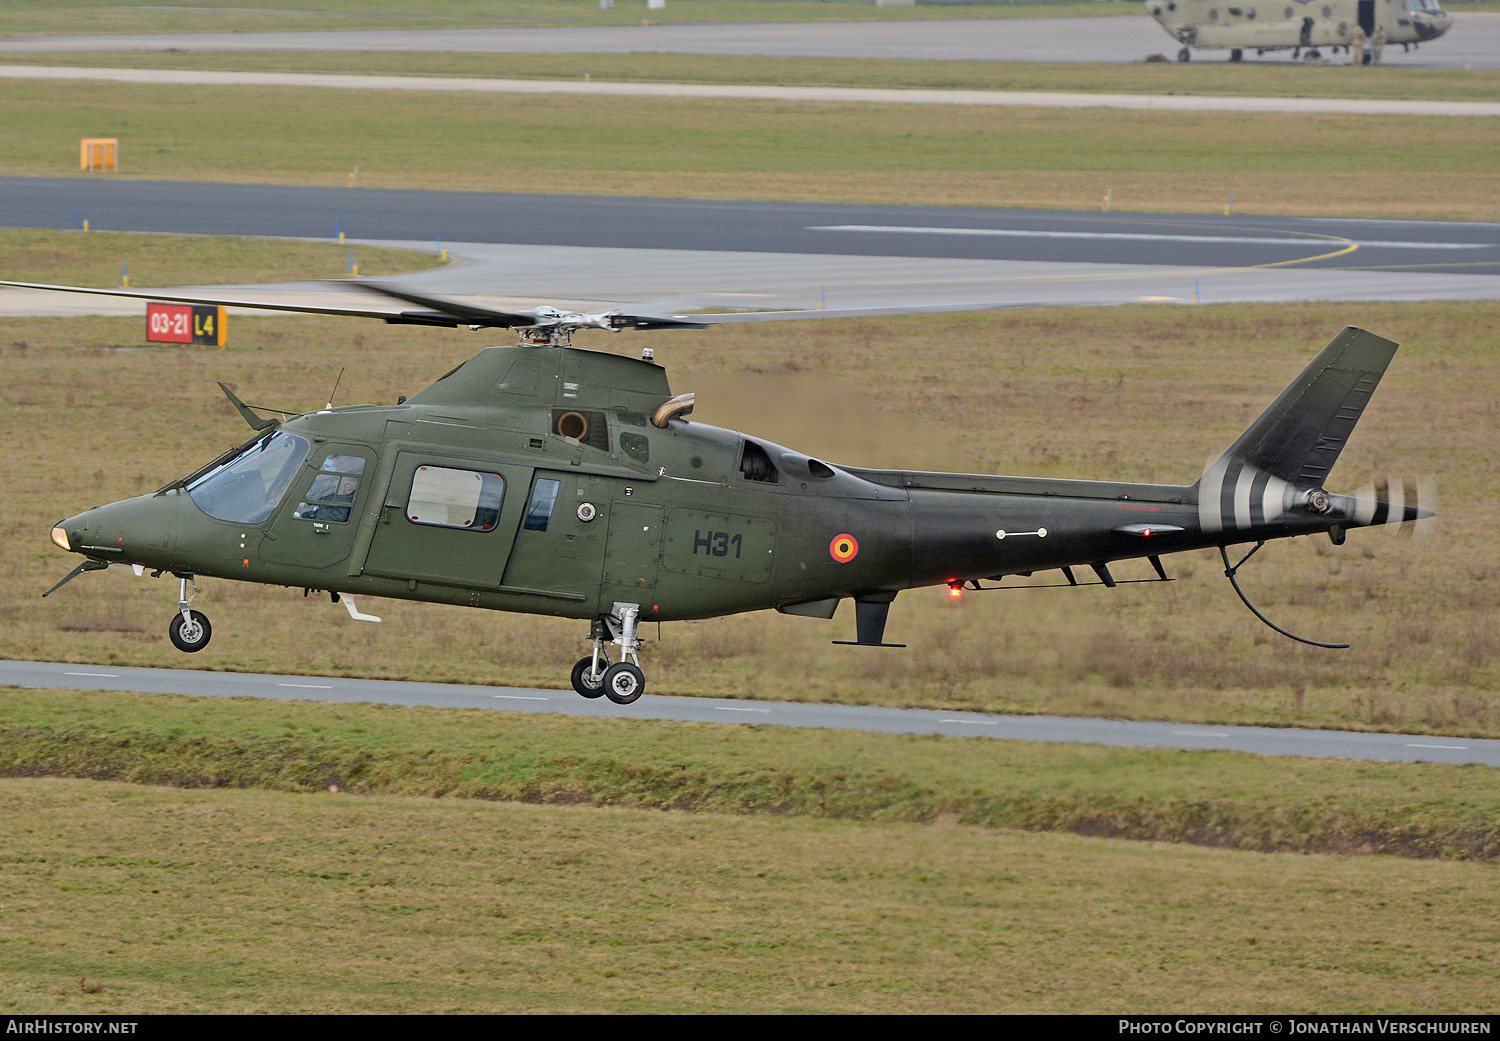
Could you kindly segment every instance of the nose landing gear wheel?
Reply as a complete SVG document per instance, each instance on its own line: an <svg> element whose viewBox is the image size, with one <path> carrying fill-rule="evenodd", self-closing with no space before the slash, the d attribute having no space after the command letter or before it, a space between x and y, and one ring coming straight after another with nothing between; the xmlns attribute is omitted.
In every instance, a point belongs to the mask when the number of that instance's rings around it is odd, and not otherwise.
<svg viewBox="0 0 1500 1041"><path fill-rule="evenodd" d="M602 685L604 694L614 703L620 705L628 705L638 700L644 692L645 684L643 673L638 667L627 662L620 662L610 666L604 673Z"/></svg>
<svg viewBox="0 0 1500 1041"><path fill-rule="evenodd" d="M172 642L180 651L192 653L200 650L208 645L211 637L211 626L206 616L199 611L189 611L187 619L180 611L174 615L169 626L169 635Z"/></svg>
<svg viewBox="0 0 1500 1041"><path fill-rule="evenodd" d="M585 698L595 699L605 695L605 679L607 668L597 674L593 672L594 657L590 655L579 660L573 668L571 678L574 690Z"/></svg>

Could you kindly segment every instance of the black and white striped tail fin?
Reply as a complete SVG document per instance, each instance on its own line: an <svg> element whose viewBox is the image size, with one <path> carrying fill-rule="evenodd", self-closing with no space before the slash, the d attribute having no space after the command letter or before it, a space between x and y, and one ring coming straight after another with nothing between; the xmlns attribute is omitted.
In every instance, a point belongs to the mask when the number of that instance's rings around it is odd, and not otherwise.
<svg viewBox="0 0 1500 1041"><path fill-rule="evenodd" d="M1395 353L1396 343L1350 326L1341 331L1241 436L1205 471L1197 484L1200 526L1207 533L1242 531L1273 522L1310 491L1321 489Z"/></svg>

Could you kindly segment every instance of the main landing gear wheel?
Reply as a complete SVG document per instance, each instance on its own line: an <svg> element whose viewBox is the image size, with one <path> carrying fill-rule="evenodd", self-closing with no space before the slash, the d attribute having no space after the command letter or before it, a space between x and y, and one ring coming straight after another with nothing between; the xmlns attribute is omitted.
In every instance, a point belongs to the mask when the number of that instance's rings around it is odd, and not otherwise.
<svg viewBox="0 0 1500 1041"><path fill-rule="evenodd" d="M1177 58L1178 62L1185 63L1190 61L1191 56L1189 48L1184 47L1178 51Z"/></svg>
<svg viewBox="0 0 1500 1041"><path fill-rule="evenodd" d="M174 615L169 627L169 635L172 642L180 651L192 653L200 650L208 645L211 637L211 626L206 616L199 611L187 611L187 618L180 612Z"/></svg>
<svg viewBox="0 0 1500 1041"><path fill-rule="evenodd" d="M628 705L638 700L644 692L645 686L644 675L638 667L628 662L619 662L612 665L604 672L602 684L604 694L614 703L620 705Z"/></svg>
<svg viewBox="0 0 1500 1041"><path fill-rule="evenodd" d="M594 673L594 657L590 655L582 658L573 667L571 677L572 685L576 692L588 699L596 699L606 694L605 683L607 669Z"/></svg>

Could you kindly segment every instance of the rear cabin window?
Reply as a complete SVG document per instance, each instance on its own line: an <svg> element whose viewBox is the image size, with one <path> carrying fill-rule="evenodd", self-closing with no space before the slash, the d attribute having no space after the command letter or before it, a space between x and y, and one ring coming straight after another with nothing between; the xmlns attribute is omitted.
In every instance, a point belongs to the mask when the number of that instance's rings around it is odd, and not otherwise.
<svg viewBox="0 0 1500 1041"><path fill-rule="evenodd" d="M538 479L535 483L532 496L528 504L523 525L525 529L543 532L547 530L560 486L560 481L553 479Z"/></svg>
<svg viewBox="0 0 1500 1041"><path fill-rule="evenodd" d="M500 474L487 472L436 466L420 466L414 474L406 514L410 521L418 524L479 531L491 531L497 526L506 484Z"/></svg>

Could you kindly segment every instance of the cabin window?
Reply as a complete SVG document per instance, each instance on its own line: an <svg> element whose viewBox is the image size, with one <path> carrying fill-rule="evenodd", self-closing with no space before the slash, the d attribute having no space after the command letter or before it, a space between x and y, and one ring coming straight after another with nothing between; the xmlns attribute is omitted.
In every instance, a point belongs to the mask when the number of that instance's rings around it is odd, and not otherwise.
<svg viewBox="0 0 1500 1041"><path fill-rule="evenodd" d="M554 479L538 479L535 483L532 495L526 511L523 527L527 530L546 532L561 483Z"/></svg>
<svg viewBox="0 0 1500 1041"><path fill-rule="evenodd" d="M366 465L363 456L330 454L324 460L306 495L293 514L294 518L328 522L343 523L348 521L359 484L359 476Z"/></svg>
<svg viewBox="0 0 1500 1041"><path fill-rule="evenodd" d="M763 447L752 441L745 441L740 468L740 472L746 480L767 483L779 483L781 479L779 472Z"/></svg>
<svg viewBox="0 0 1500 1041"><path fill-rule="evenodd" d="M1214 8L1209 10L1208 18L1210 22L1217 22L1219 15L1218 9Z"/></svg>
<svg viewBox="0 0 1500 1041"><path fill-rule="evenodd" d="M559 408L552 410L552 432L559 436L572 439L605 452L609 451L609 440L605 413L591 410Z"/></svg>
<svg viewBox="0 0 1500 1041"><path fill-rule="evenodd" d="M414 474L407 509L407 517L412 523L479 531L491 531L497 526L505 488L504 479L498 474L486 472L435 466L420 466Z"/></svg>
<svg viewBox="0 0 1500 1041"><path fill-rule="evenodd" d="M274 431L251 442L229 459L212 468L186 485L187 493L204 513L216 519L244 524L258 524L268 519L282 499L309 449L309 442L301 437L280 431Z"/></svg>
<svg viewBox="0 0 1500 1041"><path fill-rule="evenodd" d="M1256 19L1256 9L1253 7L1251 7L1246 10L1246 15L1247 19L1252 20Z"/></svg>
<svg viewBox="0 0 1500 1041"><path fill-rule="evenodd" d="M1227 11L1229 15L1237 17L1242 14L1242 9L1237 7L1229 7Z"/></svg>

